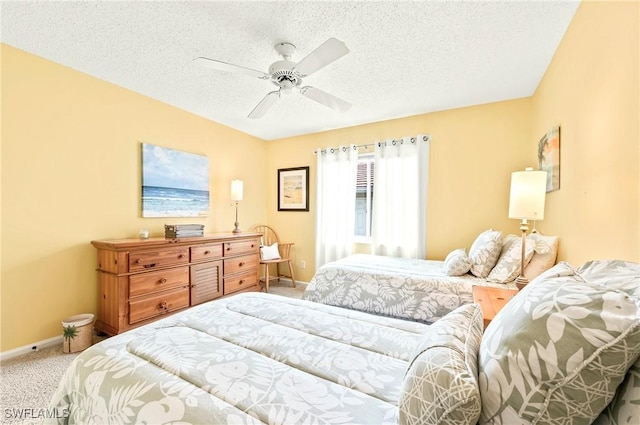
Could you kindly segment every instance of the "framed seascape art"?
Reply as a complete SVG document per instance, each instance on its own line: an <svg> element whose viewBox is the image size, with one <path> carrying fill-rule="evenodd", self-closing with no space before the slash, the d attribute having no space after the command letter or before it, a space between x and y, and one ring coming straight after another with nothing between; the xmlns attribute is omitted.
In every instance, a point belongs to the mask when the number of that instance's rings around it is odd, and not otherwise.
<svg viewBox="0 0 640 425"><path fill-rule="evenodd" d="M209 213L209 162L207 156L191 153L150 144L142 143L142 217L206 217Z"/></svg>
<svg viewBox="0 0 640 425"><path fill-rule="evenodd" d="M547 172L547 178L546 193L560 189L560 127L556 126L549 130L540 140L538 144L538 155L539 169Z"/></svg>
<svg viewBox="0 0 640 425"><path fill-rule="evenodd" d="M278 169L278 211L309 211L309 167L297 167L297 168Z"/></svg>

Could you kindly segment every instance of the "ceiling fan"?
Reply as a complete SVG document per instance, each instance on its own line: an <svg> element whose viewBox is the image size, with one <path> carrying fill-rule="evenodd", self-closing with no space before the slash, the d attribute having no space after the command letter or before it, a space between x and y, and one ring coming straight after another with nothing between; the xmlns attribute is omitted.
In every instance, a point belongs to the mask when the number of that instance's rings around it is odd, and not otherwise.
<svg viewBox="0 0 640 425"><path fill-rule="evenodd" d="M284 58L270 65L268 73L212 59L201 57L195 58L194 62L207 67L223 71L239 73L269 81L276 85L280 89L268 93L247 116L254 119L262 117L275 103L282 95L296 91L310 99L339 112L345 112L350 108L351 104L319 89L309 86L301 86L303 78L328 65L348 53L350 51L343 42L334 38L330 38L297 63L290 60L296 48L292 43L284 42L276 44L273 48Z"/></svg>

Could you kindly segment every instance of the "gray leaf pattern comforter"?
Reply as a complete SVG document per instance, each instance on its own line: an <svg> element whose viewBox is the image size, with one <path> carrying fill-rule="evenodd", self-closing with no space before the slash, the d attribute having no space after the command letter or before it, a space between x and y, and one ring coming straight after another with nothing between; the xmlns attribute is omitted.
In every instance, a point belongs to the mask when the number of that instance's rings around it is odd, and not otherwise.
<svg viewBox="0 0 640 425"><path fill-rule="evenodd" d="M410 357L420 336L429 327L423 324L370 315L350 310L262 293L245 293L201 305L145 326L108 339L84 351L68 369L52 401L51 407L68 413L55 420L61 423L102 423L257 424L312 423L321 424L395 424L398 420L398 401Z"/></svg>
<svg viewBox="0 0 640 425"><path fill-rule="evenodd" d="M428 323L432 323L460 306L473 302L472 287L477 285L516 289L515 284L494 283L468 274L461 276L449 276L445 273L442 261L404 258L363 254L356 254L324 265L319 268L303 294L303 299L320 303L353 309L375 314Z"/></svg>

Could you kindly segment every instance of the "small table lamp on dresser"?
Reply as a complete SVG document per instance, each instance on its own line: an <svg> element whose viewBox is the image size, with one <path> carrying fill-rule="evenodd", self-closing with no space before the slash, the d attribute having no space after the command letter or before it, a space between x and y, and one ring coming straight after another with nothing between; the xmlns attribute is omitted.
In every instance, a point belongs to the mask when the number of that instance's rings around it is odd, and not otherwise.
<svg viewBox="0 0 640 425"><path fill-rule="evenodd" d="M509 218L522 220L520 228L522 241L521 250L521 271L515 282L517 287L521 290L528 283L528 279L524 277L526 242L526 234L529 229L528 224L528 220L541 220L544 218L547 172L540 170L535 171L530 167L522 171L513 172L511 179L509 210Z"/></svg>

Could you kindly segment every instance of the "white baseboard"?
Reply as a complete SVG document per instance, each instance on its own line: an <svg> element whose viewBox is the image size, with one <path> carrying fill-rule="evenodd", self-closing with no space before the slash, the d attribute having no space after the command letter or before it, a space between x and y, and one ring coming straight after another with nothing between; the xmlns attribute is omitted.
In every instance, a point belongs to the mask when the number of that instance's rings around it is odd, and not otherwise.
<svg viewBox="0 0 640 425"><path fill-rule="evenodd" d="M27 353L34 352L47 347L53 346L57 344L62 344L63 340L63 335L58 336L54 337L31 344L20 347L0 353L0 361L4 361Z"/></svg>

